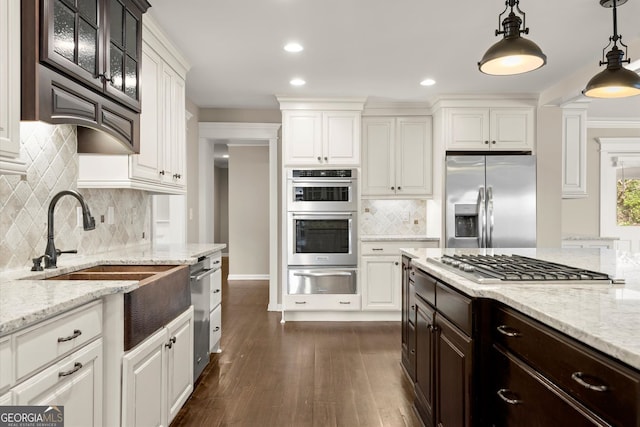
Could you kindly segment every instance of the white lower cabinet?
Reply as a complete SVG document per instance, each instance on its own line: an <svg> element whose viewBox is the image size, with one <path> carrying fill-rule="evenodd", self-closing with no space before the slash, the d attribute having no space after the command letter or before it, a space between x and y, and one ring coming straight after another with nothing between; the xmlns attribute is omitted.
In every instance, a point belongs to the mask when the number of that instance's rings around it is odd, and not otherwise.
<svg viewBox="0 0 640 427"><path fill-rule="evenodd" d="M193 307L189 309L123 356L122 426L168 426L193 390Z"/></svg>
<svg viewBox="0 0 640 427"><path fill-rule="evenodd" d="M401 287L400 261L398 256L369 256L363 257L361 266L362 273L361 277L362 289L362 310L401 310Z"/></svg>
<svg viewBox="0 0 640 427"><path fill-rule="evenodd" d="M33 405L64 406L64 420L66 426L102 426L102 412L103 398L102 394L103 372L102 339L98 339L61 360L13 389L15 405Z"/></svg>
<svg viewBox="0 0 640 427"><path fill-rule="evenodd" d="M401 248L437 248L439 244L439 239L430 239L426 240L384 240L376 241L370 240L361 242L360 248L361 260L361 279L360 284L362 296L362 311L395 311L400 312L402 302L401 295L402 291L401 286Z"/></svg>
<svg viewBox="0 0 640 427"><path fill-rule="evenodd" d="M13 363L11 340L11 336L7 336L0 338L0 365L3 369L0 369L0 392L8 388L13 381L14 372Z"/></svg>
<svg viewBox="0 0 640 427"><path fill-rule="evenodd" d="M210 353L219 352L220 348L220 342L222 330L222 326L221 305L218 305L215 309L210 312L210 334L209 338L210 346Z"/></svg>
<svg viewBox="0 0 640 427"><path fill-rule="evenodd" d="M10 392L8 392L0 396L0 406L5 406L12 405L13 402L12 397L12 393Z"/></svg>

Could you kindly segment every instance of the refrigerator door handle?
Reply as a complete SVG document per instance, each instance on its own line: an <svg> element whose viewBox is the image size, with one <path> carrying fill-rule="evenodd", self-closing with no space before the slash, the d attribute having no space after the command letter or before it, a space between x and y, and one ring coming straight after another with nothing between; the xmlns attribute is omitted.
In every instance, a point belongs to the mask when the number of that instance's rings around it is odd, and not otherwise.
<svg viewBox="0 0 640 427"><path fill-rule="evenodd" d="M478 239L478 247L482 248L486 247L486 207L485 190L484 186L480 186L478 194L478 202L477 200L478 210L477 208L479 220L478 223L479 228Z"/></svg>
<svg viewBox="0 0 640 427"><path fill-rule="evenodd" d="M492 187L487 187L487 206L488 224L488 228L487 247L492 248L493 246L493 233L494 225L493 192Z"/></svg>

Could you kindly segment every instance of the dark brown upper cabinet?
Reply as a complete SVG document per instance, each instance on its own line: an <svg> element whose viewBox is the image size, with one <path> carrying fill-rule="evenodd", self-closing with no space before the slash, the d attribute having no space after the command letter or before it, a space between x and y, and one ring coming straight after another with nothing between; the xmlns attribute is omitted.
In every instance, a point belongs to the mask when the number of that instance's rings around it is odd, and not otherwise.
<svg viewBox="0 0 640 427"><path fill-rule="evenodd" d="M139 147L140 75L142 36L142 16L151 5L145 0L22 0L22 119L74 124L96 129L106 132L123 144L124 152L137 152ZM79 139L79 152L83 145Z"/></svg>

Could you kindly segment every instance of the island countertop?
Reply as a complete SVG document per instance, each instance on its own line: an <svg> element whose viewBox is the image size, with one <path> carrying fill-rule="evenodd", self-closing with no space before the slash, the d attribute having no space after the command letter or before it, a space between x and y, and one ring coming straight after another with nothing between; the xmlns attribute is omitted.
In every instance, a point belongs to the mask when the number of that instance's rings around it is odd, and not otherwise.
<svg viewBox="0 0 640 427"><path fill-rule="evenodd" d="M640 323L640 255L607 249L416 249L402 249L403 254L413 258L412 264L468 295L474 297L489 298L503 303L535 319L635 368L640 370L640 335L637 330ZM575 282L564 284L500 284L496 285L478 284L453 272L427 261L428 257L440 257L443 253L492 254L517 254L606 273L614 278L626 280L624 285L579 284Z"/></svg>
<svg viewBox="0 0 640 427"><path fill-rule="evenodd" d="M118 281L42 280L44 279L100 264L196 264L198 257L209 255L222 250L226 244L157 245L147 244L133 246L87 256L72 254L66 254L58 259L58 268L33 273L28 269L4 271L0 272L0 336L4 335L73 308L110 294L131 292L138 287L138 281Z"/></svg>

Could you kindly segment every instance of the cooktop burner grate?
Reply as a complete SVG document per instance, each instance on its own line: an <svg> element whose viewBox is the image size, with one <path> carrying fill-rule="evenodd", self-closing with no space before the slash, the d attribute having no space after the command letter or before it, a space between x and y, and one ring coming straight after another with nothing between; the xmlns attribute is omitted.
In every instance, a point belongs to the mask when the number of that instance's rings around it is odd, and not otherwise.
<svg viewBox="0 0 640 427"><path fill-rule="evenodd" d="M558 283L570 281L579 281L583 283L624 283L624 281L612 279L609 275L603 273L518 255L471 255L455 254L453 255L444 255L439 259L428 259L432 262L468 276L473 280L480 283L531 282L554 282Z"/></svg>

